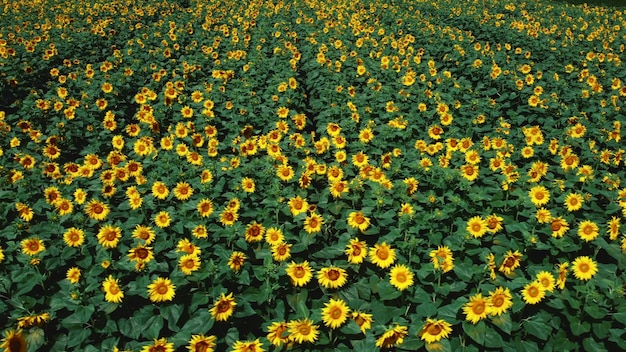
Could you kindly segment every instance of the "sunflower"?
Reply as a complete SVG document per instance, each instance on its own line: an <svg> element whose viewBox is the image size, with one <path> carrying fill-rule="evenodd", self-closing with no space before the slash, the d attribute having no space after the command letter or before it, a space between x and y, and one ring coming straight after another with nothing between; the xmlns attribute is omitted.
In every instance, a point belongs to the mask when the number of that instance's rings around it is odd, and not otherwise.
<svg viewBox="0 0 626 352"><path fill-rule="evenodd" d="M559 238L561 238L569 229L569 225L566 220L561 217L557 217L552 219L550 227L552 231L552 237Z"/></svg>
<svg viewBox="0 0 626 352"><path fill-rule="evenodd" d="M160 228L165 228L170 226L171 222L171 218L168 212L166 211L161 211L155 215L154 220L156 226Z"/></svg>
<svg viewBox="0 0 626 352"><path fill-rule="evenodd" d="M51 318L49 312L44 312L44 313L32 315L23 316L18 318L18 323L17 325L18 329L28 328L36 326L41 326L49 322Z"/></svg>
<svg viewBox="0 0 626 352"><path fill-rule="evenodd" d="M190 184L186 182L178 182L173 190L174 196L179 200L183 201L187 200L193 195L194 191Z"/></svg>
<svg viewBox="0 0 626 352"><path fill-rule="evenodd" d="M267 338L271 344L278 347L279 346L289 343L289 339L288 330L289 328L287 322L281 321L283 322L273 322L268 328Z"/></svg>
<svg viewBox="0 0 626 352"><path fill-rule="evenodd" d="M262 344L259 339L257 339L253 341L235 341L232 347L232 352L251 352L249 351L258 352L264 352L266 351L262 348Z"/></svg>
<svg viewBox="0 0 626 352"><path fill-rule="evenodd" d="M512 273L516 268L520 266L520 262L523 255L518 251L512 252L510 249L506 254L504 259L499 267L499 271L507 275Z"/></svg>
<svg viewBox="0 0 626 352"><path fill-rule="evenodd" d="M255 221L253 221L253 222L247 225L245 233L245 240L250 243L254 242L258 242L262 241L265 232L265 228L260 224Z"/></svg>
<svg viewBox="0 0 626 352"><path fill-rule="evenodd" d="M451 271L454 267L453 261L454 261L452 252L449 247L445 246L438 246L437 250L432 250L429 255L433 264L435 269L441 269L445 273Z"/></svg>
<svg viewBox="0 0 626 352"><path fill-rule="evenodd" d="M552 221L552 216L551 211L545 208L539 208L541 209L537 209L535 216L538 222L538 223L542 224L549 223Z"/></svg>
<svg viewBox="0 0 626 352"><path fill-rule="evenodd" d="M542 285L545 290L552 293L555 287L555 279L553 275L549 272L545 271L540 271L536 276L536 280Z"/></svg>
<svg viewBox="0 0 626 352"><path fill-rule="evenodd" d="M322 314L322 319L325 325L330 328L335 329L339 327L344 324L349 316L350 310L346 303L340 299L335 299L337 300L331 298L329 302L325 303L324 307L321 312Z"/></svg>
<svg viewBox="0 0 626 352"><path fill-rule="evenodd" d="M209 311L214 319L217 321L226 321L234 313L234 309L237 304L233 296L232 292L227 295L227 296L222 293L219 299L215 302L213 306Z"/></svg>
<svg viewBox="0 0 626 352"><path fill-rule="evenodd" d="M152 194L155 198L160 199L162 200L167 198L170 192L166 185L163 182L157 181L153 183L152 188Z"/></svg>
<svg viewBox="0 0 626 352"><path fill-rule="evenodd" d="M147 288L148 288L149 299L153 302L161 302L170 301L174 298L175 294L175 287L169 278L158 277L149 284Z"/></svg>
<svg viewBox="0 0 626 352"><path fill-rule="evenodd" d="M282 180L284 181L288 181L292 179L293 178L295 173L294 172L292 167L288 165L279 165L276 172L278 177Z"/></svg>
<svg viewBox="0 0 626 352"><path fill-rule="evenodd" d="M21 243L22 252L27 255L34 256L44 251L46 248L42 240L38 238L34 237L35 238L30 238L22 240Z"/></svg>
<svg viewBox="0 0 626 352"><path fill-rule="evenodd" d="M582 208L584 197L581 195L577 193L569 193L565 198L564 203L568 211L571 212L576 211Z"/></svg>
<svg viewBox="0 0 626 352"><path fill-rule="evenodd" d="M97 236L98 241L103 247L108 248L116 248L122 235L122 231L119 227L111 225L105 225L99 229Z"/></svg>
<svg viewBox="0 0 626 352"><path fill-rule="evenodd" d="M94 199L88 202L84 209L87 216L92 219L100 221L106 218L110 211L109 206L106 204Z"/></svg>
<svg viewBox="0 0 626 352"><path fill-rule="evenodd" d="M545 296L545 290L542 284L537 281L532 282L525 285L522 291L522 297L525 303L530 304L536 304L540 302Z"/></svg>
<svg viewBox="0 0 626 352"><path fill-rule="evenodd" d="M332 181L329 186L330 191L331 195L335 198L341 198L343 194L349 192L348 181L338 180L336 181Z"/></svg>
<svg viewBox="0 0 626 352"><path fill-rule="evenodd" d="M479 168L477 165L471 164L465 164L460 167L462 177L469 181L473 181L477 179L479 175Z"/></svg>
<svg viewBox="0 0 626 352"><path fill-rule="evenodd" d="M307 212L309 205L307 201L299 196L295 196L297 197L290 198L288 202L289 209L292 215L295 216L299 215L299 214Z"/></svg>
<svg viewBox="0 0 626 352"><path fill-rule="evenodd" d="M489 315L500 315L506 312L513 305L512 298L509 288L497 287L495 291L490 291L488 299L490 309L489 310Z"/></svg>
<svg viewBox="0 0 626 352"><path fill-rule="evenodd" d="M428 318L426 322L422 327L418 334L422 340L429 344L439 341L443 338L447 338L452 331L451 325L443 319L436 320Z"/></svg>
<svg viewBox="0 0 626 352"><path fill-rule="evenodd" d="M281 243L274 245L271 246L272 257L275 261L282 262L290 258L290 250L292 246L292 244L284 243L286 242L281 242Z"/></svg>
<svg viewBox="0 0 626 352"><path fill-rule="evenodd" d="M590 280L597 272L598 270L597 264L590 257L586 256L578 256L572 263L572 268L575 278L586 281Z"/></svg>
<svg viewBox="0 0 626 352"><path fill-rule="evenodd" d="M587 242L591 241L598 237L599 233L599 228L597 224L589 220L584 220L579 224L577 233L579 237L583 240Z"/></svg>
<svg viewBox="0 0 626 352"><path fill-rule="evenodd" d="M467 232L473 236L473 237L478 238L482 237L489 229L489 225L487 221L480 216L474 216L468 220L466 228Z"/></svg>
<svg viewBox="0 0 626 352"><path fill-rule="evenodd" d="M496 233L501 230L502 230L502 226L503 218L499 216L496 214L492 214L488 216L487 216L485 220L485 221L487 225L487 232L492 233Z"/></svg>
<svg viewBox="0 0 626 352"><path fill-rule="evenodd" d="M318 339L319 331L319 325L314 325L312 320L306 318L304 319L292 320L287 323L288 327L289 335L289 340L297 342L301 344L305 342L314 343Z"/></svg>
<svg viewBox="0 0 626 352"><path fill-rule="evenodd" d="M226 208L221 212L220 217L220 223L224 226L232 226L238 219L238 212L230 208Z"/></svg>
<svg viewBox="0 0 626 352"><path fill-rule="evenodd" d="M609 235L609 239L611 240L615 240L617 239L619 235L620 225L620 221L621 219L617 217L612 217L610 221L607 224L607 231Z"/></svg>
<svg viewBox="0 0 626 352"><path fill-rule="evenodd" d="M64 241L67 246L73 247L77 247L81 246L84 242L84 231L80 229L73 227L64 232L63 237Z"/></svg>
<svg viewBox="0 0 626 352"><path fill-rule="evenodd" d="M31 221L34 216L34 211L29 207L25 204L20 202L17 202L15 206L18 213L21 219L25 221Z"/></svg>
<svg viewBox="0 0 626 352"><path fill-rule="evenodd" d="M371 324L373 323L373 318L372 314L367 313L359 311L352 311L351 316L351 317L359 327L361 331L361 332L365 334L367 330L371 328Z"/></svg>
<svg viewBox="0 0 626 352"><path fill-rule="evenodd" d="M6 352L27 352L27 343L25 338L22 334L22 329L16 331L12 329L4 332L5 337L1 341L0 347Z"/></svg>
<svg viewBox="0 0 626 352"><path fill-rule="evenodd" d="M396 255L395 250L388 245L384 242L381 244L375 244L369 251L369 258L372 263L383 269L387 268L395 261Z"/></svg>
<svg viewBox="0 0 626 352"><path fill-rule="evenodd" d="M414 282L414 275L408 267L404 265L395 265L390 271L390 283L399 290L402 291L412 286Z"/></svg>
<svg viewBox="0 0 626 352"><path fill-rule="evenodd" d="M272 228L268 228L265 232L265 241L271 246L279 244L283 242L284 242L284 236L282 230L274 227L270 227Z"/></svg>
<svg viewBox="0 0 626 352"><path fill-rule="evenodd" d="M208 231L205 225L198 225L192 229L192 234L194 237L199 239L208 238Z"/></svg>
<svg viewBox="0 0 626 352"><path fill-rule="evenodd" d="M136 225L134 230L132 232L132 237L135 238L145 241L145 245L147 245L151 244L154 240L156 236L156 235L154 231L151 227L142 225Z"/></svg>
<svg viewBox="0 0 626 352"><path fill-rule="evenodd" d="M408 335L408 329L406 326L396 325L394 327L389 329L382 334L376 341L376 346L382 348L393 348L394 346L402 344L404 342L404 338Z"/></svg>
<svg viewBox="0 0 626 352"><path fill-rule="evenodd" d="M191 255L199 256L201 252L201 249L187 238L185 238L178 241L176 251L179 252L183 252L188 254Z"/></svg>
<svg viewBox="0 0 626 352"><path fill-rule="evenodd" d="M5 257L2 247L0 247L0 264L5 258Z"/></svg>
<svg viewBox="0 0 626 352"><path fill-rule="evenodd" d="M288 266L287 264L286 272L290 278L293 285L298 286L303 286L307 284L311 279L313 275L313 270L309 264L307 260L301 263L296 263L292 261Z"/></svg>
<svg viewBox="0 0 626 352"><path fill-rule="evenodd" d="M245 254L243 252L237 251L233 251L233 252L229 258L228 263L229 268L234 271L237 272L240 270L244 263L247 258Z"/></svg>
<svg viewBox="0 0 626 352"><path fill-rule="evenodd" d="M118 279L113 278L110 274L106 280L102 284L102 288L105 293L105 300L110 303L121 303L124 296L124 292L120 289Z"/></svg>
<svg viewBox="0 0 626 352"><path fill-rule="evenodd" d="M79 279L80 281L81 272L79 268L77 267L72 267L66 271L66 278L69 282L73 284L78 283Z"/></svg>
<svg viewBox="0 0 626 352"><path fill-rule="evenodd" d="M473 324L477 324L480 320L486 318L490 311L489 300L482 297L482 293L478 293L477 295L471 296L469 302L466 303L463 308L463 312L466 316L465 319L473 323Z"/></svg>
<svg viewBox="0 0 626 352"><path fill-rule="evenodd" d="M214 209L214 206L211 200L207 199L203 199L199 201L197 206L197 210L200 215L200 216L204 218L209 216L213 213Z"/></svg>
<svg viewBox="0 0 626 352"><path fill-rule="evenodd" d="M62 198L57 201L54 204L60 216L70 215L73 211L73 205L71 201L67 199L63 198Z"/></svg>
<svg viewBox="0 0 626 352"><path fill-rule="evenodd" d="M369 227L370 223L370 218L364 216L363 212L359 211L357 212L351 212L348 216L347 221L349 226L356 229L360 230L362 232L366 230Z"/></svg>
<svg viewBox="0 0 626 352"><path fill-rule="evenodd" d="M187 348L191 352L213 352L216 345L215 340L216 342L216 336L212 335L208 336L200 335L192 335Z"/></svg>
<svg viewBox="0 0 626 352"><path fill-rule="evenodd" d="M535 186L530 189L529 194L528 192L531 201L535 206L540 207L548 203L548 202L550 198L550 194L548 190L544 187L542 186Z"/></svg>
<svg viewBox="0 0 626 352"><path fill-rule="evenodd" d="M334 289L342 287L347 281L347 273L345 269L338 267L333 266L321 268L317 273L318 283L325 288L330 289Z"/></svg>
<svg viewBox="0 0 626 352"><path fill-rule="evenodd" d="M324 222L322 216L319 215L315 213L312 213L311 215L307 217L304 221L304 230L309 234L322 231L321 230L321 228Z"/></svg>
<svg viewBox="0 0 626 352"><path fill-rule="evenodd" d="M153 343L150 345L144 346L141 351L142 352L173 352L175 351L174 344L169 342L168 343L166 338L162 338L160 339L154 339Z"/></svg>

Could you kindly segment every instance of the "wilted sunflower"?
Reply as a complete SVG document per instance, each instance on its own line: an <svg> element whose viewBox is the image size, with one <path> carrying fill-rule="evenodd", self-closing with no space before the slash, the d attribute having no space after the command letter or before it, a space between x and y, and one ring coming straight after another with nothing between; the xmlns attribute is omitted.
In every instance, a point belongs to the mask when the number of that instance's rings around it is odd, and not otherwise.
<svg viewBox="0 0 626 352"><path fill-rule="evenodd" d="M222 293L219 299L215 302L213 306L209 311L214 319L217 321L226 321L234 313L234 309L237 305L232 292L227 295L227 296Z"/></svg>
<svg viewBox="0 0 626 352"><path fill-rule="evenodd" d="M169 278L158 277L149 284L147 288L148 288L149 299L154 303L161 302L170 301L174 298L175 294L175 287Z"/></svg>
<svg viewBox="0 0 626 352"><path fill-rule="evenodd" d="M426 322L418 334L422 340L426 341L426 343L433 343L439 341L443 338L447 338L452 331L451 324L443 320L436 320L428 318Z"/></svg>

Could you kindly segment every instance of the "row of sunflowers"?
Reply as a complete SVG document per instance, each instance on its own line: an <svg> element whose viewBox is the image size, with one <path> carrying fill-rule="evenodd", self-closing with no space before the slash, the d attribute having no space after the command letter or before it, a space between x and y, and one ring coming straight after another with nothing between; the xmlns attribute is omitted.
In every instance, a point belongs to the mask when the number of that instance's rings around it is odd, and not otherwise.
<svg viewBox="0 0 626 352"><path fill-rule="evenodd" d="M626 90L622 65L626 37L624 9L534 1L458 0L255 1L77 0L3 1L0 42L0 326L3 351L164 351L407 350L452 351L560 349L606 351L626 348L626 234L621 223L626 215L626 179L622 128Z"/></svg>

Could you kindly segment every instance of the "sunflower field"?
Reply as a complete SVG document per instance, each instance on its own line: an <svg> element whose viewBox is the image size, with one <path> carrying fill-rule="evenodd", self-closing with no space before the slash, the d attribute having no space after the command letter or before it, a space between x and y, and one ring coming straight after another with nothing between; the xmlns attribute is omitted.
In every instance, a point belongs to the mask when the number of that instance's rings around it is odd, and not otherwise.
<svg viewBox="0 0 626 352"><path fill-rule="evenodd" d="M0 351L365 351L605 351L626 350L626 148L622 138L626 121L626 71L622 63L626 42L626 9L533 0L524 1L474 0L106 0L2 0L0 37Z"/></svg>

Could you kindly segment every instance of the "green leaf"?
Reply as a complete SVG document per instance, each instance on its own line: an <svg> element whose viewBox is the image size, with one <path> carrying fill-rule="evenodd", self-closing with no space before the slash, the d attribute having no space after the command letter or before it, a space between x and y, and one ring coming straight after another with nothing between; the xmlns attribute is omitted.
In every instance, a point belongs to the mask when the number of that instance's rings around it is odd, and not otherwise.
<svg viewBox="0 0 626 352"><path fill-rule="evenodd" d="M472 324L466 321L463 321L462 326L464 331L469 337L480 345L484 345L486 336L486 325L484 321L480 321L476 324Z"/></svg>
<svg viewBox="0 0 626 352"><path fill-rule="evenodd" d="M432 343L427 343L426 342L425 347L428 352L451 352L452 348L448 339L441 339L440 341Z"/></svg>
<svg viewBox="0 0 626 352"><path fill-rule="evenodd" d="M540 339L545 341L548 337L552 330L552 327L545 322L544 320L537 316L533 316L523 321L523 326L526 332Z"/></svg>
<svg viewBox="0 0 626 352"><path fill-rule="evenodd" d="M509 313L506 313L499 316L496 316L492 318L492 322L502 331L509 335L511 334L512 328L512 321Z"/></svg>
<svg viewBox="0 0 626 352"><path fill-rule="evenodd" d="M585 351L604 352L608 352L608 350L601 344L594 340L590 337L589 337L584 340L583 341L583 346Z"/></svg>
<svg viewBox="0 0 626 352"><path fill-rule="evenodd" d="M347 323L342 326L339 330L342 333L348 335L357 335L362 333L359 326L358 325L354 320L350 319L349 319Z"/></svg>
<svg viewBox="0 0 626 352"><path fill-rule="evenodd" d="M297 316L303 318L308 318L310 314L310 310L307 305L308 291L305 289L294 295L287 295L287 301L291 308L295 311Z"/></svg>
<svg viewBox="0 0 626 352"><path fill-rule="evenodd" d="M185 323L181 329L181 331L189 332L192 334L206 334L213 326L215 321L212 317L209 311L205 309L201 309L192 314L191 318L187 321Z"/></svg>
<svg viewBox="0 0 626 352"><path fill-rule="evenodd" d="M69 330L68 336L67 347L70 348L86 343L88 340L88 338L91 334L91 329L85 328L78 328L80 329L75 329Z"/></svg>
<svg viewBox="0 0 626 352"><path fill-rule="evenodd" d="M40 328L36 327L32 327L34 328L31 328L26 336L26 341L28 346L33 350L37 350L42 346L45 341L45 336L44 331Z"/></svg>
<svg viewBox="0 0 626 352"><path fill-rule="evenodd" d="M570 330L571 328L573 334L577 335L581 335L590 331L591 327L590 323L585 321L581 321L576 317L570 317Z"/></svg>
<svg viewBox="0 0 626 352"><path fill-rule="evenodd" d="M601 319L605 317L608 312L605 308L599 307L597 305L589 304L585 304L583 308L586 313L590 316L595 319Z"/></svg>
<svg viewBox="0 0 626 352"><path fill-rule="evenodd" d="M164 319L159 315L155 315L145 319L142 323L143 327L141 335L148 339L155 339L159 338L161 329L163 328L164 323Z"/></svg>

